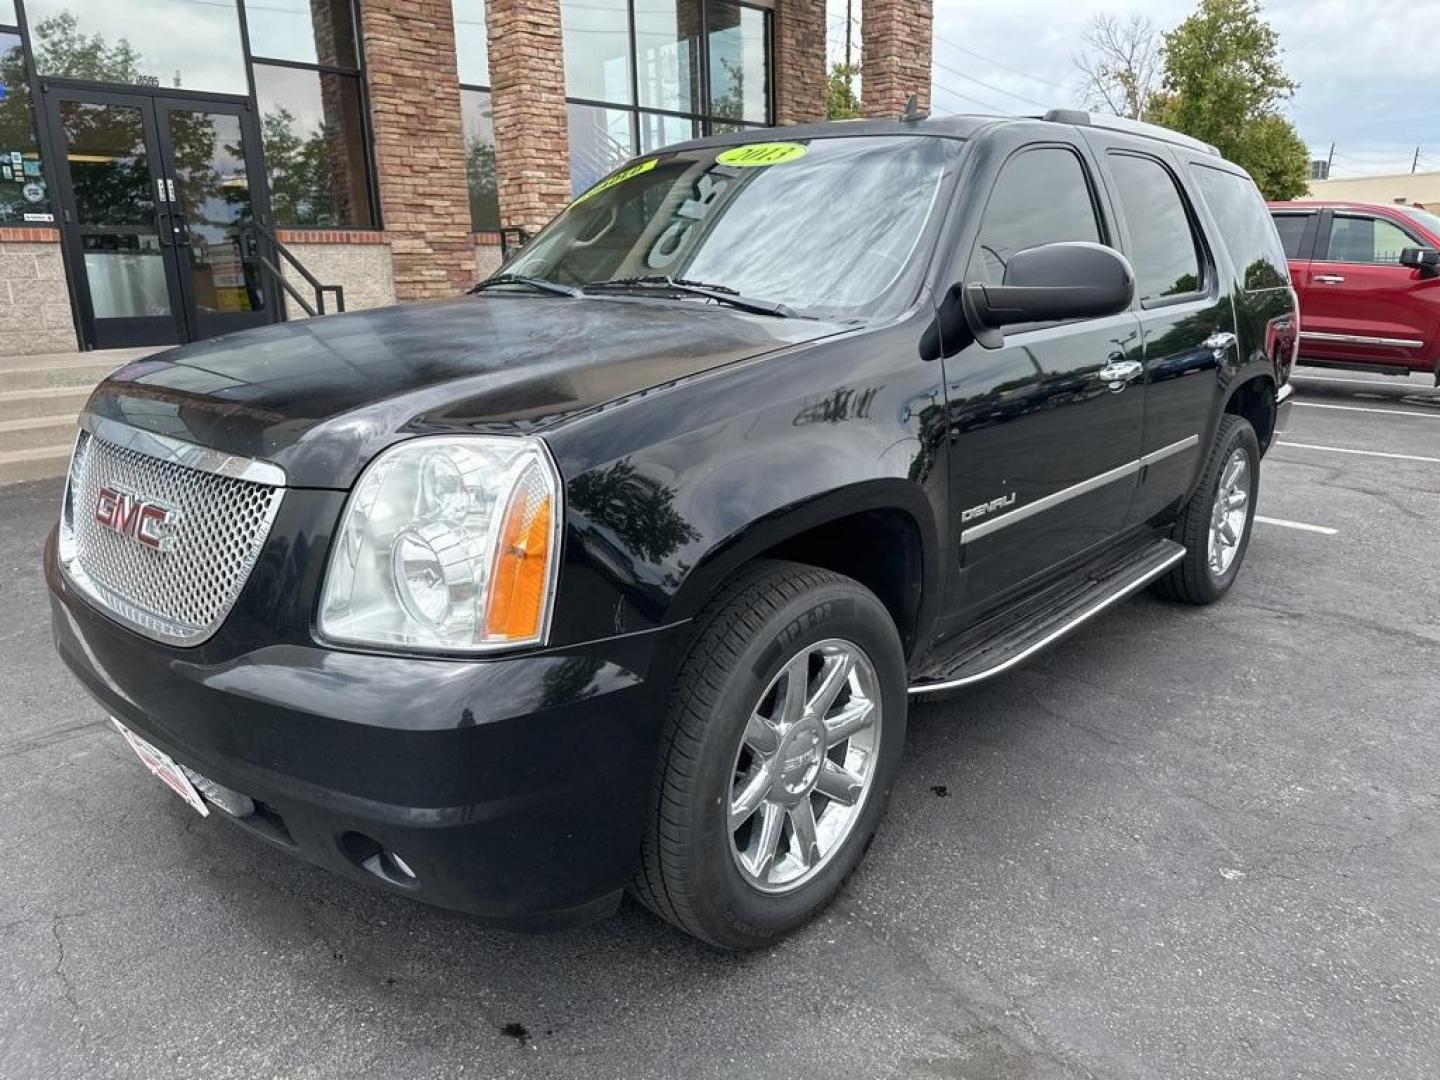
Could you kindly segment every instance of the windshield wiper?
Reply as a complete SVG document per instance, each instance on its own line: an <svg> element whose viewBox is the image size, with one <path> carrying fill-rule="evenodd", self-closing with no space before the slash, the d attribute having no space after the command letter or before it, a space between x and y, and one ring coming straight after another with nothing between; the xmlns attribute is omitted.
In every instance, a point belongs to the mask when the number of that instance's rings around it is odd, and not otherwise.
<svg viewBox="0 0 1440 1080"><path fill-rule="evenodd" d="M744 296L729 286L671 277L667 275L646 275L605 280L586 285L583 291L590 293L601 291L665 291L700 296L750 312L785 318L796 317L796 312L785 304L775 301Z"/></svg>
<svg viewBox="0 0 1440 1080"><path fill-rule="evenodd" d="M535 277L510 273L504 273L495 275L482 281L471 288L468 293L474 294L496 286L525 286L538 291L578 298L583 296L583 292L579 288Z"/></svg>

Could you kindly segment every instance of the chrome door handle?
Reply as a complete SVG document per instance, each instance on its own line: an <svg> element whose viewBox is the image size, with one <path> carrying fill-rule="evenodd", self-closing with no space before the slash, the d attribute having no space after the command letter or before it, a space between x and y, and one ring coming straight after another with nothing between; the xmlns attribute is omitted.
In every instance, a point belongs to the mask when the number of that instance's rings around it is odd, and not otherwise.
<svg viewBox="0 0 1440 1080"><path fill-rule="evenodd" d="M1234 333L1223 331L1212 333L1203 343L1204 347L1210 349L1218 354L1235 345L1237 339Z"/></svg>
<svg viewBox="0 0 1440 1080"><path fill-rule="evenodd" d="M1128 383L1139 377L1143 372L1144 368L1142 362L1127 359L1110 362L1097 372L1097 378L1109 385L1109 389L1113 392L1118 392L1124 389Z"/></svg>
<svg viewBox="0 0 1440 1080"><path fill-rule="evenodd" d="M1338 275L1326 274L1316 275L1313 280L1317 283L1328 284L1340 284L1345 282L1345 277Z"/></svg>

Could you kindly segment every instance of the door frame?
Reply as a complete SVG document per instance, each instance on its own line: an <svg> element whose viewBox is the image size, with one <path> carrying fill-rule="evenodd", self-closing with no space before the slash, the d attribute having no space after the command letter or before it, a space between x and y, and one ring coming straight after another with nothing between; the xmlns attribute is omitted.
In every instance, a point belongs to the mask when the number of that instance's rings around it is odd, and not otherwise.
<svg viewBox="0 0 1440 1080"><path fill-rule="evenodd" d="M75 206L64 136L59 114L59 100L76 100L140 109L145 130L151 184L169 175L163 169L174 162L168 132L161 132L160 119L165 106L235 113L240 121L254 220L270 228L270 197L257 111L251 96L207 93L178 89L43 76L34 79L37 123L42 160L55 163L46 167L78 341L82 350L152 344L168 320L173 326L172 340L158 344L180 344L201 338L192 332L193 291L183 279L179 258L169 258L165 272L172 310L170 316L155 316L150 335L137 326L135 337L149 340L129 342L121 338L99 343L77 223L68 219ZM283 320L282 303L277 289L265 288L268 322ZM253 239L268 254L262 234ZM159 232L162 214L157 203L156 227Z"/></svg>
<svg viewBox="0 0 1440 1080"><path fill-rule="evenodd" d="M201 112L235 116L239 124L252 220L268 226L268 192L259 192L255 179L265 175L258 120L248 101L201 100L161 91L154 94L152 104L156 121L161 163L169 168L166 178L171 222L179 217L180 204L170 188L176 186L175 151L167 118L175 111ZM188 231L183 239L177 230L174 234L180 285L184 295L182 313L186 340L200 340L220 334L278 321L279 315L279 289L270 289L269 282L262 280L260 286L264 307L261 312L205 312L199 308L190 263L178 252L182 242L188 244ZM240 243L253 259L266 243L262 234L250 229Z"/></svg>

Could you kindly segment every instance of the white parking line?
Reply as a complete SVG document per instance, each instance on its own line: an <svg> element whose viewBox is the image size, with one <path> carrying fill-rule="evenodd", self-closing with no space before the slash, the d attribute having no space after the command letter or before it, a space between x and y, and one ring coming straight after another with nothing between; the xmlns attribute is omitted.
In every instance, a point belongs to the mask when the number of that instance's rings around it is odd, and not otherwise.
<svg viewBox="0 0 1440 1080"><path fill-rule="evenodd" d="M1325 409L1343 411L1356 411L1370 413L1388 414L1430 419L1440 419L1440 412L1430 414L1406 410L1377 408L1358 406L1325 404L1303 401L1295 401L1294 404L1298 407Z"/></svg>
<svg viewBox="0 0 1440 1080"><path fill-rule="evenodd" d="M1303 449L1361 456L1367 456L1390 459L1403 460L1440 464L1440 457L1432 457L1399 453L1385 452L1283 441L1276 444L1282 446Z"/></svg>
<svg viewBox="0 0 1440 1080"><path fill-rule="evenodd" d="M1339 530L1329 527L1268 517L1256 514L1253 520L1260 523L1278 526L1330 536L1336 535Z"/></svg>

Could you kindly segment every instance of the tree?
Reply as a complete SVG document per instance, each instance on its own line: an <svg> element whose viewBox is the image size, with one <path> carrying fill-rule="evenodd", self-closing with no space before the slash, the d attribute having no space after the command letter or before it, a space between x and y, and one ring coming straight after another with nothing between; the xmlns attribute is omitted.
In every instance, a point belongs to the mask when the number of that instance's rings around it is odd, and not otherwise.
<svg viewBox="0 0 1440 1080"><path fill-rule="evenodd" d="M1084 77L1083 93L1087 107L1103 109L1119 116L1140 120L1147 119L1151 101L1159 84L1163 62L1163 52L1161 38L1152 22L1146 17L1137 13L1124 22L1112 15L1097 12L1092 18L1083 38L1087 48L1085 52L1075 57L1073 61Z"/></svg>
<svg viewBox="0 0 1440 1080"><path fill-rule="evenodd" d="M1197 11L1164 37L1164 76L1162 92L1155 96L1148 118L1215 145L1225 157L1248 169L1267 199L1288 199L1303 193L1307 187L1308 150L1291 123L1280 113L1280 106L1292 96L1298 85L1283 71L1277 33L1261 18L1258 0L1201 0Z"/></svg>
<svg viewBox="0 0 1440 1080"><path fill-rule="evenodd" d="M35 28L34 43L37 70L47 75L97 81L131 84L143 82L143 60L127 39L121 36L114 45L109 45L99 33L89 36L79 32L77 19L73 14L63 11L39 22Z"/></svg>
<svg viewBox="0 0 1440 1080"><path fill-rule="evenodd" d="M834 120L855 118L861 115L861 102L854 90L854 78L859 74L860 66L853 64L838 63L832 66L827 81L827 119Z"/></svg>

